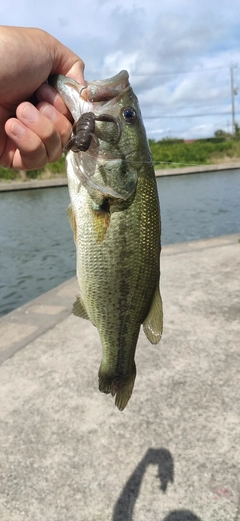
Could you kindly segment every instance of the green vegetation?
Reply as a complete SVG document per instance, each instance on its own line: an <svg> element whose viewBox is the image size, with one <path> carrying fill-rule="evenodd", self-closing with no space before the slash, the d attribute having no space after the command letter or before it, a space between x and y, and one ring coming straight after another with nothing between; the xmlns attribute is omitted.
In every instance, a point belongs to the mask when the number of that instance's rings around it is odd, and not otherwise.
<svg viewBox="0 0 240 521"><path fill-rule="evenodd" d="M26 174L26 178L31 179L40 178L54 177L54 175L59 174L65 174L65 153L59 160L53 163L51 163L47 164L45 168L30 171L26 171L25 174Z"/></svg>
<svg viewBox="0 0 240 521"><path fill-rule="evenodd" d="M192 166L197 165L217 164L240 160L240 128L236 123L235 135L233 136L220 129L215 132L214 137L210 138L196 140L192 142L185 142L182 139L166 137L160 141L150 139L149 143L154 163L154 167L157 169ZM65 154L63 154L59 161L49 164L42 169L21 172L0 167L0 180L6 181L16 179L25 181L36 178L41 179L45 179L57 176L65 176Z"/></svg>
<svg viewBox="0 0 240 521"><path fill-rule="evenodd" d="M150 140L149 142L155 168L164 168L185 167L194 165L213 164L229 162L235 160L240 159L240 142L234 139L228 140L221 136L213 138L201 139L188 143L178 140L164 140L156 142L154 140Z"/></svg>
<svg viewBox="0 0 240 521"><path fill-rule="evenodd" d="M16 179L20 180L25 181L38 178L39 179L44 179L51 178L58 175L63 176L65 175L65 154L63 154L61 158L56 162L52 163L48 163L45 168L28 171L20 171L8 169L0 167L0 180L8 181Z"/></svg>
<svg viewBox="0 0 240 521"><path fill-rule="evenodd" d="M1 167L0 168L0 179L8 181L16 178L18 173L16 170L12 170Z"/></svg>

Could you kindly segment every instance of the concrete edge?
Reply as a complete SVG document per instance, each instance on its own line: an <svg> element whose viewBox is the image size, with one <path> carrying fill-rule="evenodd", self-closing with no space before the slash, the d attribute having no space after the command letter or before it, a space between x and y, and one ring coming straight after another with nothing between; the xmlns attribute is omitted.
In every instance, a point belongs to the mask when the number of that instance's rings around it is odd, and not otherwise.
<svg viewBox="0 0 240 521"><path fill-rule="evenodd" d="M201 239L172 244L164 245L162 249L162 255L173 255L185 253L196 250L208 249L240 243L240 226L239 228L239 233L232 234L215 237L213 238Z"/></svg>
<svg viewBox="0 0 240 521"><path fill-rule="evenodd" d="M64 178L54 178L46 180L34 180L23 182L19 181L15 181L7 183L4 182L0 182L0 192L5 192L22 190L37 189L38 189L67 186L68 182L66 177L62 177Z"/></svg>
<svg viewBox="0 0 240 521"><path fill-rule="evenodd" d="M3 344L0 348L0 364L15 354L15 353L52 328L71 314L72 305L78 292L78 287L76 277L74 277L61 284L0 318L0 336ZM165 256L182 254L200 250L227 246L233 244L240 244L240 230L238 234L227 235L214 238L187 242L167 245L163 246L161 255Z"/></svg>
<svg viewBox="0 0 240 521"><path fill-rule="evenodd" d="M156 177L164 177L180 175L192 174L196 173L219 172L229 170L240 169L240 162L231 162L231 163L212 165L201 165L197 166L195 165L187 167L182 168L162 169L158 169L155 171ZM46 180L34 180L23 182L19 181L19 182L14 181L9 183L5 182L0 182L0 192L5 192L21 190L38 189L46 188L67 186L68 182L66 176L61 178L54 178Z"/></svg>
<svg viewBox="0 0 240 521"><path fill-rule="evenodd" d="M178 175L183 175L196 173L200 173L219 172L229 170L240 169L240 162L230 162L230 163L210 165L201 165L197 166L195 165L187 167L179 168L159 169L155 171L156 177L164 177Z"/></svg>
<svg viewBox="0 0 240 521"><path fill-rule="evenodd" d="M2 344L0 347L0 364L47 331L54 327L58 323L66 318L70 315L75 296L78 291L76 278L74 277L32 300L0 318L0 336L2 340Z"/></svg>

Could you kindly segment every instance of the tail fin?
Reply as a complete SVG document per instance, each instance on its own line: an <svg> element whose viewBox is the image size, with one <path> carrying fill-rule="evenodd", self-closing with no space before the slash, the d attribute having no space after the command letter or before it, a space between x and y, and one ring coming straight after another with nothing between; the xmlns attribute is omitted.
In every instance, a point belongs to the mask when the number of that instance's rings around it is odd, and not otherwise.
<svg viewBox="0 0 240 521"><path fill-rule="evenodd" d="M136 367L134 362L133 370L127 381L125 379L124 383L119 383L119 377L118 379L118 383L115 383L113 377L101 372L101 367L99 373L99 390L104 393L109 394L116 396L115 400L115 404L121 412L123 411L127 405L130 398L132 394L133 389L136 375Z"/></svg>

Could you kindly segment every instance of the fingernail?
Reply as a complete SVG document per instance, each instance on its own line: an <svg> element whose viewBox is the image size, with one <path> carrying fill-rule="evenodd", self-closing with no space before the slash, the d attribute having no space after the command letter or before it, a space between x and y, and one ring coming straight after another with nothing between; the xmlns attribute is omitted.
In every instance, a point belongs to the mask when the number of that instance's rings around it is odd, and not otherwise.
<svg viewBox="0 0 240 521"><path fill-rule="evenodd" d="M18 138L19 138L24 134L25 130L25 129L21 124L16 121L14 121L11 126L11 131L12 135Z"/></svg>
<svg viewBox="0 0 240 521"><path fill-rule="evenodd" d="M37 121L38 117L38 111L34 106L29 103L24 106L22 113L22 117L27 120L25 121L33 122Z"/></svg>
<svg viewBox="0 0 240 521"><path fill-rule="evenodd" d="M56 91L53 90L49 85L45 84L38 89L37 96L39 100L46 101L52 104L54 101L57 95Z"/></svg>
<svg viewBox="0 0 240 521"><path fill-rule="evenodd" d="M50 105L45 105L45 106L41 108L41 112L49 119L52 121L54 121L56 118L56 112L54 108Z"/></svg>

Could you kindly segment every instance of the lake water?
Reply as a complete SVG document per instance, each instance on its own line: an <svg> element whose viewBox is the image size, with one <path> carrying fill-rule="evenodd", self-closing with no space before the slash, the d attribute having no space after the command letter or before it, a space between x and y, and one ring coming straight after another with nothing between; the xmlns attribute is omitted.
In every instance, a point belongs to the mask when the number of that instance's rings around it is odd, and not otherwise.
<svg viewBox="0 0 240 521"><path fill-rule="evenodd" d="M68 188L64 187L10 192L0 192L0 242L1 246L0 257L0 316L7 313L75 275L75 249L71 230L67 220L66 209L69 203ZM240 170L201 174L157 178L160 199L162 220L162 245L167 244L213 237L240 232Z"/></svg>

